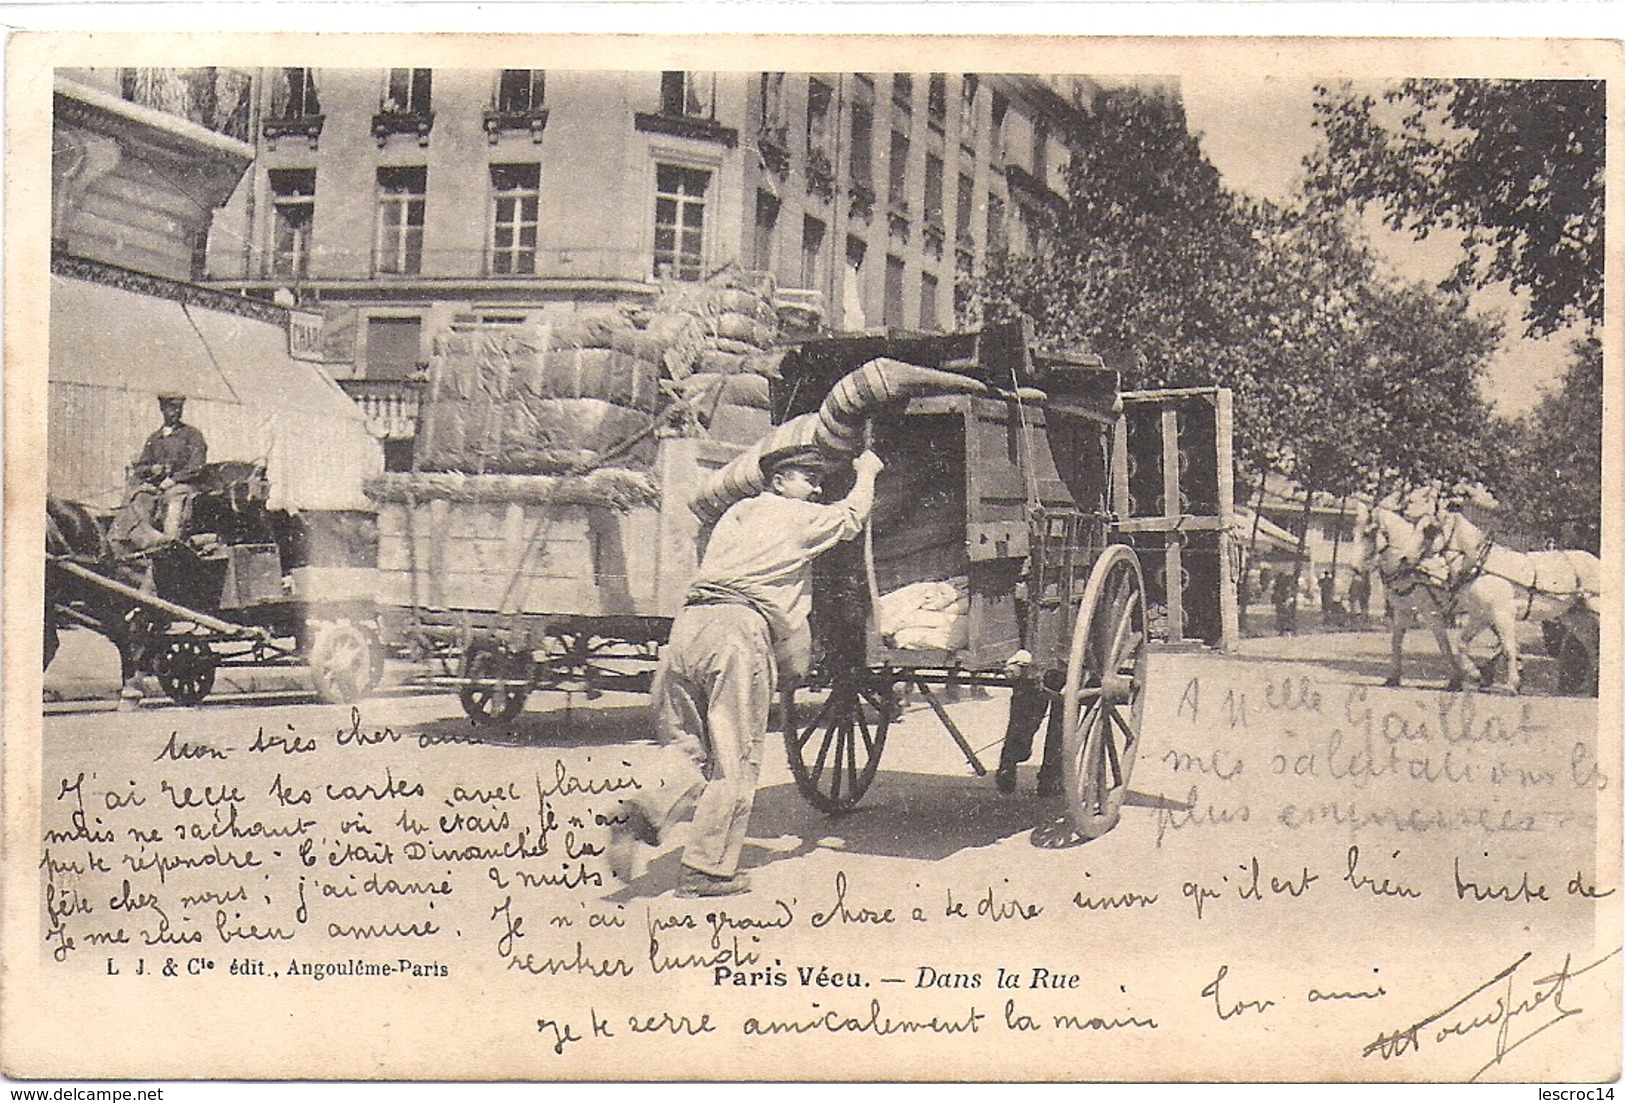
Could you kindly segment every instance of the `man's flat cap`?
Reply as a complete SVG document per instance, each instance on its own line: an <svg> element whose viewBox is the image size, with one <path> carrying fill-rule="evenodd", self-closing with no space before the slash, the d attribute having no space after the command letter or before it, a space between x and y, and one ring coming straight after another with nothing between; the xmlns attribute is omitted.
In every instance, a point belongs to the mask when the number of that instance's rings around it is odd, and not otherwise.
<svg viewBox="0 0 1625 1103"><path fill-rule="evenodd" d="M778 471L788 468L800 468L822 473L827 468L829 460L819 448L809 445L791 445L776 449L763 455L758 463L764 479L770 480Z"/></svg>

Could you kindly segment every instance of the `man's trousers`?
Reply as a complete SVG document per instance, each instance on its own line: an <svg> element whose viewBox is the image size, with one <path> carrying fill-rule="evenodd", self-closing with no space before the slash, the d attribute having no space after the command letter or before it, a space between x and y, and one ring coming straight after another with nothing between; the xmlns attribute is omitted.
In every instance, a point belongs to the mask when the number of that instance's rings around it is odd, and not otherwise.
<svg viewBox="0 0 1625 1103"><path fill-rule="evenodd" d="M686 607L676 618L656 672L652 693L656 732L663 745L658 770L634 799L661 833L691 815L692 825L682 860L686 867L725 878L737 872L755 794L777 673L768 625L762 614L747 606L721 604Z"/></svg>

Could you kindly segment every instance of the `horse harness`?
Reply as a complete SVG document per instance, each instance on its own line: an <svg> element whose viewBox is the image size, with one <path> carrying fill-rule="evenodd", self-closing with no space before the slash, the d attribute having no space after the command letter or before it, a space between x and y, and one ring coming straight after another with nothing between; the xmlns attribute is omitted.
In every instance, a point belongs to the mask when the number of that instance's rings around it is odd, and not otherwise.
<svg viewBox="0 0 1625 1103"><path fill-rule="evenodd" d="M1415 562L1406 564L1391 574L1380 566L1381 552L1392 546L1383 527L1376 526L1381 543L1374 541L1374 551L1379 561L1379 572L1390 591L1405 598L1420 584L1426 588L1436 607L1442 614L1452 614L1462 592L1477 579L1485 576L1498 578L1525 592L1525 606L1519 620L1530 620L1537 596L1561 596L1561 591L1546 591L1541 588L1538 563L1530 562L1531 580L1527 583L1487 569L1487 563L1496 543L1488 534L1481 534L1478 547L1471 553L1454 549L1446 542L1443 529L1435 516L1424 525L1425 543ZM1435 556L1445 563L1444 579L1440 580L1421 566L1422 562ZM1441 604L1435 592L1444 589L1449 596L1448 604ZM1580 575L1575 571L1576 593L1582 592ZM1452 557L1464 565L1458 571L1451 566Z"/></svg>

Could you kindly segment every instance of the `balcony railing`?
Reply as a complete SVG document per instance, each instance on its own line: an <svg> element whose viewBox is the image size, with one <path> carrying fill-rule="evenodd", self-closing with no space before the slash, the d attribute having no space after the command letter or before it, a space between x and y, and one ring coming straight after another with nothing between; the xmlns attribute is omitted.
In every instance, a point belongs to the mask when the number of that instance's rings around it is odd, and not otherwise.
<svg viewBox="0 0 1625 1103"><path fill-rule="evenodd" d="M318 142L325 120L325 115L296 116L268 117L262 120L261 127L262 135L267 142L273 144L282 137L302 137L308 142L309 148L313 150L318 148Z"/></svg>
<svg viewBox="0 0 1625 1103"><path fill-rule="evenodd" d="M939 216L928 215L922 230L922 237L928 251L938 259L943 256L946 234L945 228Z"/></svg>
<svg viewBox="0 0 1625 1103"><path fill-rule="evenodd" d="M496 144L502 132L529 132L534 143L541 143L550 112L544 106L525 110L513 110L487 109L484 114L484 126L491 144Z"/></svg>
<svg viewBox="0 0 1625 1103"><path fill-rule="evenodd" d="M906 243L911 235L911 219L910 206L906 199L893 197L888 205L887 217L888 233Z"/></svg>
<svg viewBox="0 0 1625 1103"><path fill-rule="evenodd" d="M758 133L758 150L764 164L768 170L782 179L788 175L790 160L790 152L787 126L783 124L763 124Z"/></svg>
<svg viewBox="0 0 1625 1103"><path fill-rule="evenodd" d="M826 200L832 199L835 193L835 175L833 162L828 150L815 148L808 151L806 167L806 185L809 192L819 196Z"/></svg>
<svg viewBox="0 0 1625 1103"><path fill-rule="evenodd" d="M854 179L849 182L848 192L850 201L849 217L867 223L873 219L876 200L876 194L871 182Z"/></svg>
<svg viewBox="0 0 1625 1103"><path fill-rule="evenodd" d="M427 146L435 115L432 111L399 111L381 110L372 117L372 133L380 148L385 146L390 136L396 134L415 135L420 146Z"/></svg>
<svg viewBox="0 0 1625 1103"><path fill-rule="evenodd" d="M411 440L415 437L420 401L427 382L420 379L339 379L338 384L362 409L372 427L389 440Z"/></svg>
<svg viewBox="0 0 1625 1103"><path fill-rule="evenodd" d="M709 117L700 117L662 112L635 112L634 125L638 131L716 143L731 149L738 145L738 132L736 128L726 126Z"/></svg>

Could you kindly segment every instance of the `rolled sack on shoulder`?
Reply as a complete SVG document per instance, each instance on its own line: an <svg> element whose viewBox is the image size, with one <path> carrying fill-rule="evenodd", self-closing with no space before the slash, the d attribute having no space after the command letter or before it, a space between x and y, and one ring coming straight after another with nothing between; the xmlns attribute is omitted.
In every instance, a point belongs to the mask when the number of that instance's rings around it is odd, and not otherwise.
<svg viewBox="0 0 1625 1103"><path fill-rule="evenodd" d="M714 523L733 503L761 492L763 483L758 466L760 457L767 452L789 444L813 444L829 454L850 457L863 450L863 423L887 405L917 397L959 394L986 396L994 393L987 385L967 376L878 357L838 380L816 412L802 415L778 427L709 478L690 502L690 508L703 523ZM1024 401L1043 402L1043 391L1024 389L1016 393Z"/></svg>
<svg viewBox="0 0 1625 1103"><path fill-rule="evenodd" d="M811 444L818 422L818 414L809 413L801 415L775 427L723 467L711 474L690 501L689 508L703 524L713 524L735 503L761 493L765 486L760 469L761 456L787 446L803 446Z"/></svg>
<svg viewBox="0 0 1625 1103"><path fill-rule="evenodd" d="M819 429L814 442L826 450L838 454L855 454L862 450L863 425L866 420L887 405L914 398L960 394L976 396L989 396L999 393L978 380L955 373L911 364L887 358L877 358L841 378L830 390L819 410ZM1042 403L1047 399L1043 391L1023 387L1015 395L1023 401Z"/></svg>

